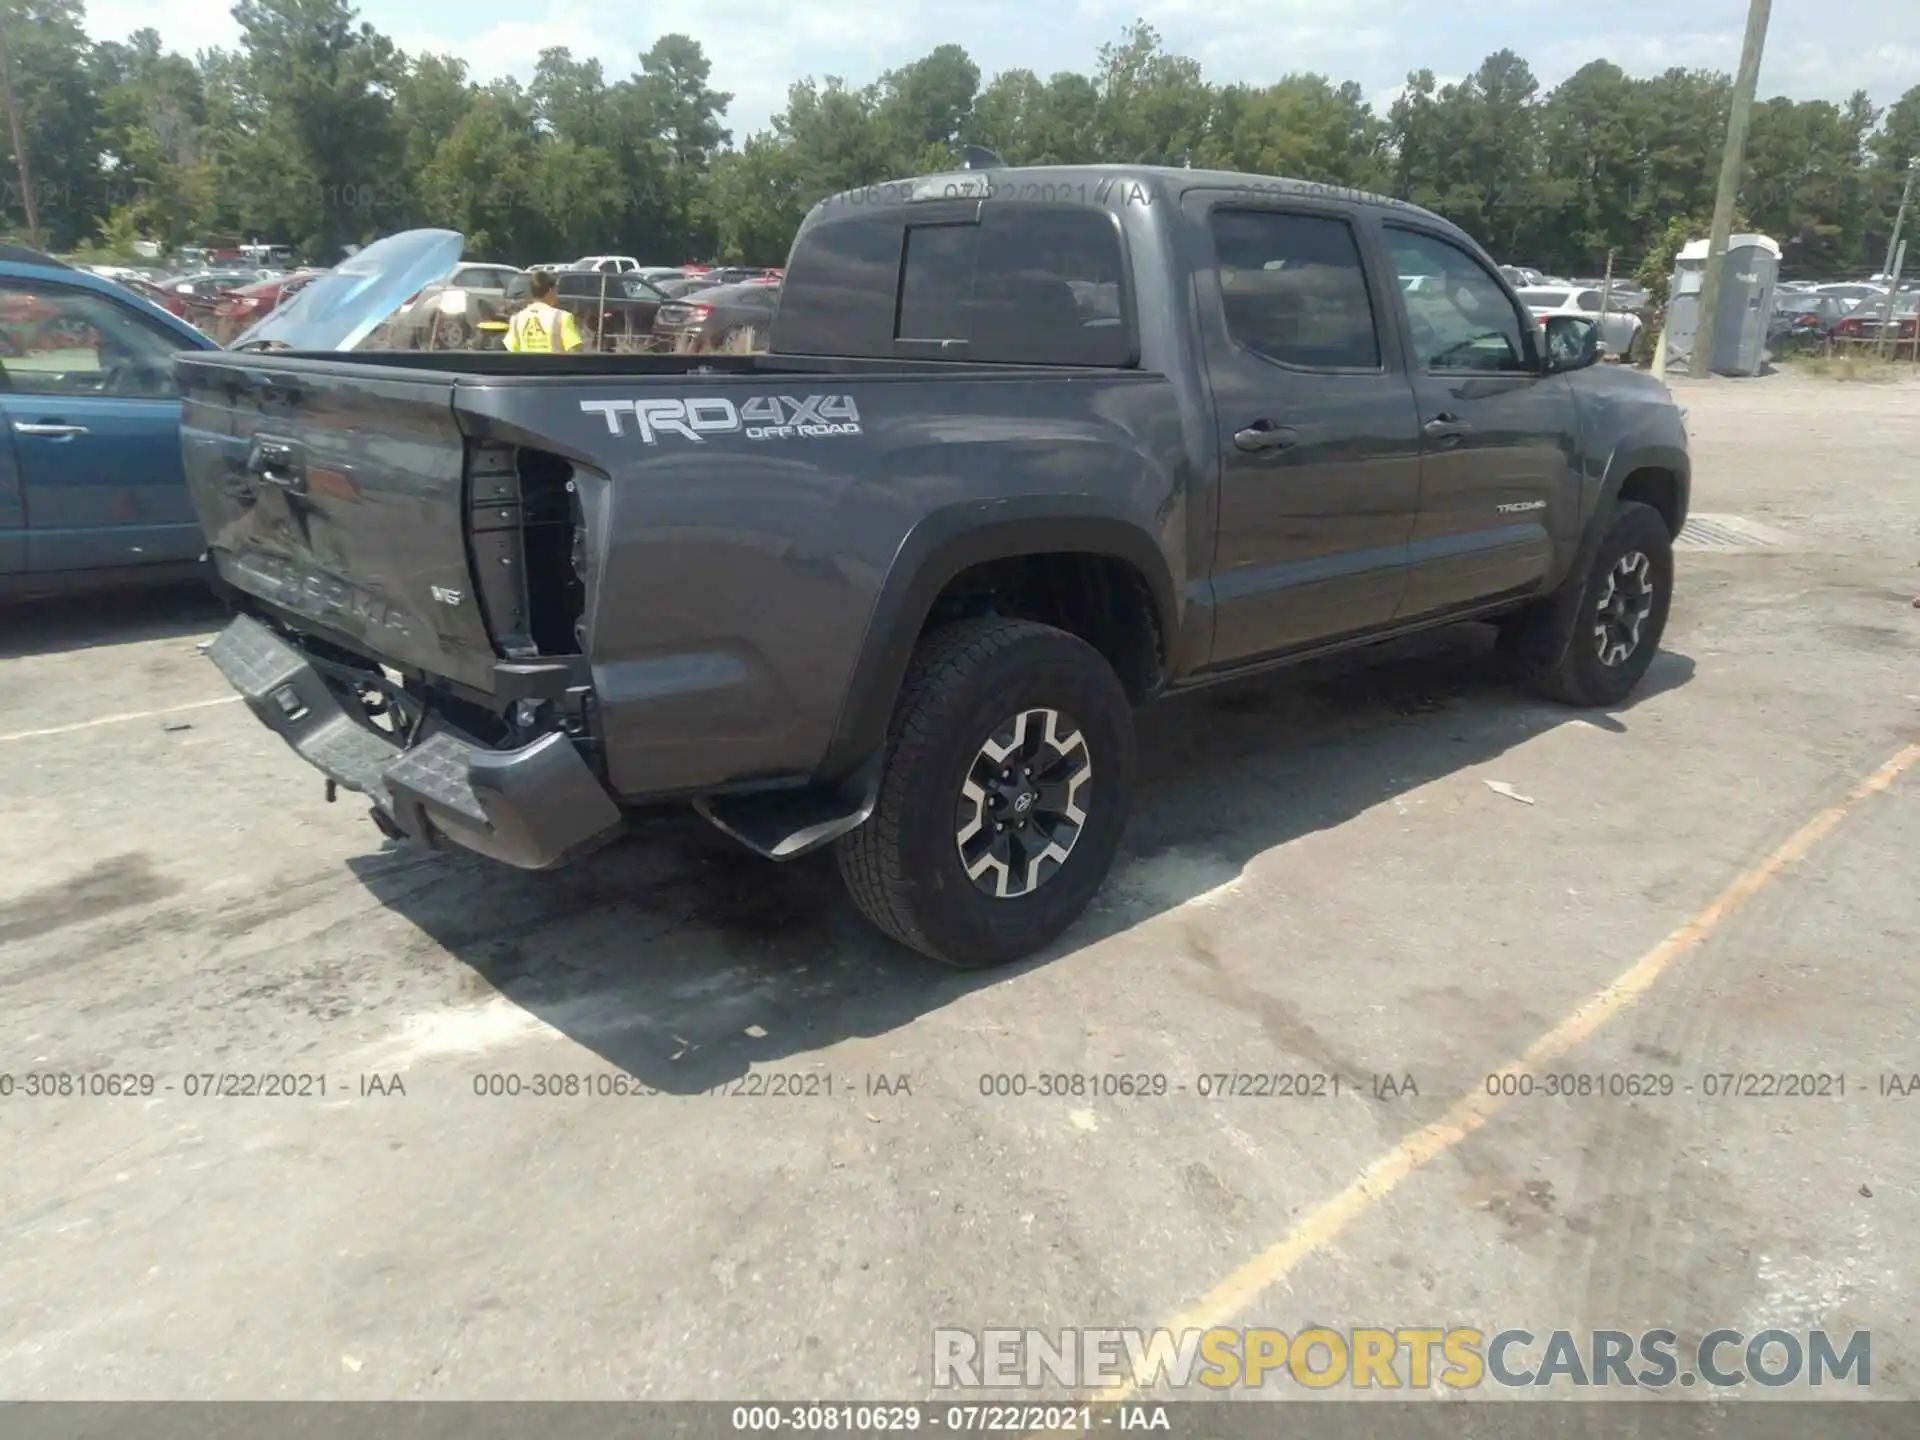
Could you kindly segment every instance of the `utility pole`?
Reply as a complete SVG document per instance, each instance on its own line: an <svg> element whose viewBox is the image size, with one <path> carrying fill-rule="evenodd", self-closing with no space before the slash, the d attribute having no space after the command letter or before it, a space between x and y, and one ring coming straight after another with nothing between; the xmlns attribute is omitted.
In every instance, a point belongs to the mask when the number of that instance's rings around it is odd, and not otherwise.
<svg viewBox="0 0 1920 1440"><path fill-rule="evenodd" d="M4 15L0 15L0 86L4 86L4 98L10 126L12 144L16 159L30 240L37 249L41 244L41 235L19 108L11 76L10 48L7 41Z"/></svg>
<svg viewBox="0 0 1920 1440"><path fill-rule="evenodd" d="M1613 274L1616 251L1609 247L1606 258L1600 305L1599 327L1603 346L1605 342L1605 324L1610 311L1610 301L1613 279Z"/></svg>
<svg viewBox="0 0 1920 1440"><path fill-rule="evenodd" d="M1920 156L1910 157L1900 204L1898 208L1882 277L1887 286L1887 295L1881 307L1880 328L1881 349L1884 353L1888 335L1897 336L1892 315L1897 301L1901 272L1904 267L1905 244L1902 238L1902 231L1916 176L1920 171ZM1897 356L1898 346L1895 342L1893 351Z"/></svg>
<svg viewBox="0 0 1920 1440"><path fill-rule="evenodd" d="M1902 239L1896 252L1892 269L1887 275L1889 292L1882 309L1879 333L1880 344L1876 347L1884 354L1890 353L1897 358L1899 350L1898 327L1894 319L1894 308L1908 244Z"/></svg>
<svg viewBox="0 0 1920 1440"><path fill-rule="evenodd" d="M1906 172L1906 177L1882 272L1883 277L1891 277L1894 271L1896 251L1900 241L1904 223L1911 199L1916 177L1920 175L1920 154L1910 157Z"/></svg>
<svg viewBox="0 0 1920 1440"><path fill-rule="evenodd" d="M1703 379L1710 376L1719 305L1723 259L1728 248L1733 212L1740 184L1746 138L1770 13L1770 0L1749 0L1749 12L1739 69L1732 93L1729 120L1711 227L1690 368L1692 376Z"/></svg>

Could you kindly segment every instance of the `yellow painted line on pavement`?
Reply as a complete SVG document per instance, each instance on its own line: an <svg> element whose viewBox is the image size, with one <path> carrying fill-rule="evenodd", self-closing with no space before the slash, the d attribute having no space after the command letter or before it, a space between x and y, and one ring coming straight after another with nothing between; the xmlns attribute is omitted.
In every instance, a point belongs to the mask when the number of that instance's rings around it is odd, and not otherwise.
<svg viewBox="0 0 1920 1440"><path fill-rule="evenodd" d="M1512 1097L1475 1091L1454 1103L1438 1120L1408 1135L1368 1166L1350 1186L1315 1207L1285 1236L1233 1272L1165 1327L1174 1334L1226 1325L1248 1309L1265 1290L1286 1278L1301 1262L1382 1201L1407 1177L1461 1143L1512 1102ZM1820 811L1764 859L1735 879L1719 896L1495 1074L1524 1075L1567 1054L1642 996L1684 955L1712 935L1732 913L1804 857L1861 802L1885 789L1920 759L1920 743L1902 749L1837 802ZM1104 1403L1126 1400L1138 1393L1131 1381L1094 1392L1092 1398Z"/></svg>
<svg viewBox="0 0 1920 1440"><path fill-rule="evenodd" d="M153 718L238 702L242 697L238 695L229 695L211 699L143 711L112 715L53 727L0 734L0 743L65 734L108 725Z"/></svg>

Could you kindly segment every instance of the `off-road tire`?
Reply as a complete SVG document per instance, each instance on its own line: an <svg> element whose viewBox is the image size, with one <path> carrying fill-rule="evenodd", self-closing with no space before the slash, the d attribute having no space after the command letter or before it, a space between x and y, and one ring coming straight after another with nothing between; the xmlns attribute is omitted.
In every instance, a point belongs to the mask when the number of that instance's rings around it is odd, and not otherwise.
<svg viewBox="0 0 1920 1440"><path fill-rule="evenodd" d="M838 866L855 904L877 927L905 945L955 968L983 969L1015 960L1050 943L1082 913L1111 868L1130 807L1135 779L1135 739L1131 704L1110 664L1089 645L1064 631L1029 621L992 618L956 622L924 636L910 663L889 728L880 793L874 814L837 844ZM1006 899L984 894L966 872L957 847L955 807L982 745L1009 717L1040 707L1071 716L1084 739L1090 769L1083 825L1059 869L1027 893Z"/></svg>
<svg viewBox="0 0 1920 1440"><path fill-rule="evenodd" d="M1671 603L1674 572L1672 538L1658 510L1636 501L1617 502L1585 574L1572 577L1560 591L1508 619L1500 628L1500 651L1511 673L1523 685L1546 698L1577 707L1596 708L1621 704L1642 680L1657 653ZM1651 607L1639 624L1637 641L1631 653L1614 665L1603 663L1595 633L1596 613L1617 565L1635 554L1646 556L1652 584Z"/></svg>

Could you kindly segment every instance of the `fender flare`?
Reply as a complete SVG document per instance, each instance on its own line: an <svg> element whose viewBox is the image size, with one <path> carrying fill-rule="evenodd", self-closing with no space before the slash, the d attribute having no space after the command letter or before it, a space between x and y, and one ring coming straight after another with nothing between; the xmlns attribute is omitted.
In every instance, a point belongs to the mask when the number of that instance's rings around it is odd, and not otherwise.
<svg viewBox="0 0 1920 1440"><path fill-rule="evenodd" d="M1666 470L1678 476L1675 535L1685 523L1690 502L1691 464L1686 448L1663 441L1641 441L1631 438L1614 448L1597 488L1592 509L1588 513L1572 565L1556 590L1542 601L1552 619L1543 629L1558 639L1557 653L1542 658L1547 665L1557 663L1572 638L1572 608L1579 606L1594 559L1626 479L1639 470L1651 468Z"/></svg>
<svg viewBox="0 0 1920 1440"><path fill-rule="evenodd" d="M910 530L899 547L874 604L833 736L816 774L823 779L835 779L857 768L883 746L896 700L925 621L943 588L961 572L985 562L1034 554L1071 553L1108 557L1130 564L1147 582L1164 646L1173 647L1182 615L1168 562L1158 539L1140 524L1080 496L1040 495L956 503L931 512Z"/></svg>
<svg viewBox="0 0 1920 1440"><path fill-rule="evenodd" d="M1629 475L1644 469L1660 469L1676 475L1679 481L1675 533L1685 524L1690 502L1691 461L1686 448L1663 441L1642 441L1630 438L1613 449L1596 493L1594 504L1587 516L1576 559L1567 579L1570 584L1582 583L1624 484Z"/></svg>

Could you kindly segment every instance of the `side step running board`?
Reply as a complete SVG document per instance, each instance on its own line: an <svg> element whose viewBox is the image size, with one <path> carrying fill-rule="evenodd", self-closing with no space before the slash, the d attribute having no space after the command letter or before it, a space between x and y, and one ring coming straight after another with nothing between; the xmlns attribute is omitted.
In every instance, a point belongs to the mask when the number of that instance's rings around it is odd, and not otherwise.
<svg viewBox="0 0 1920 1440"><path fill-rule="evenodd" d="M694 808L714 826L757 853L777 861L790 860L819 849L865 823L877 805L884 752L880 752L836 786L706 797L693 801Z"/></svg>

